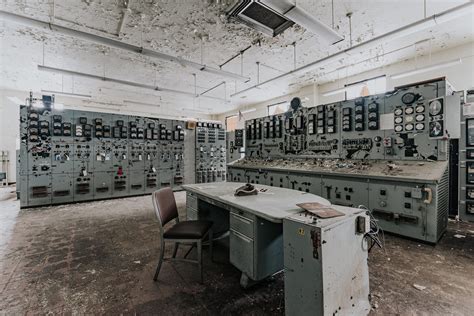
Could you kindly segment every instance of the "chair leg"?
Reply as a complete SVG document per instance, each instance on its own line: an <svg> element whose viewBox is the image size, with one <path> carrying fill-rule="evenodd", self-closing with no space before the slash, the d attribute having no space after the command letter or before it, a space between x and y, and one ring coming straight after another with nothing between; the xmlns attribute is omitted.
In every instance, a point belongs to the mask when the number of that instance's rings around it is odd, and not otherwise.
<svg viewBox="0 0 474 316"><path fill-rule="evenodd" d="M187 257L195 246L195 244L192 244L192 245L189 249L184 256L185 260Z"/></svg>
<svg viewBox="0 0 474 316"><path fill-rule="evenodd" d="M174 246L174 248L172 258L175 258L178 250L179 244L177 241Z"/></svg>
<svg viewBox="0 0 474 316"><path fill-rule="evenodd" d="M156 281L157 281L160 270L163 262L165 249L165 243L163 238L161 238L161 243L160 256L158 266L157 266L155 274L153 280Z"/></svg>
<svg viewBox="0 0 474 316"><path fill-rule="evenodd" d="M202 242L201 240L197 242L197 247L198 263L200 278L200 283L203 283L202 266Z"/></svg>
<svg viewBox="0 0 474 316"><path fill-rule="evenodd" d="M209 250L210 254L211 262L213 262L213 233L211 228L208 233L209 243Z"/></svg>

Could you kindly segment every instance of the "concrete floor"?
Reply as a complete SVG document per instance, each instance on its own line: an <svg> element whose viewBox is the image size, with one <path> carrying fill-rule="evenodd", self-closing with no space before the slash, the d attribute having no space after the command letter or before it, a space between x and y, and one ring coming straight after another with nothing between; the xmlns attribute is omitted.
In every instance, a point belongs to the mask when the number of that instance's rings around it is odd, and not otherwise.
<svg viewBox="0 0 474 316"><path fill-rule="evenodd" d="M199 285L195 265L164 263L158 284L153 282L152 278L158 256L159 240L150 197L141 197L21 210L13 192L14 188L0 188L0 314L100 314L112 314L125 313L179 315L193 314L276 315L284 313L283 277L279 275L248 290L239 287L239 272L229 263L225 247L216 247L216 263L211 263L205 250L205 285ZM386 246L384 250L375 249L369 256L370 280L372 299L372 315L400 314L405 315L421 314L428 315L472 315L474 310L474 224L450 222L448 231L436 247L389 235L385 236ZM180 213L184 212L185 195L181 192L176 194ZM417 289L414 284L426 287ZM456 234L466 236L457 239Z"/></svg>

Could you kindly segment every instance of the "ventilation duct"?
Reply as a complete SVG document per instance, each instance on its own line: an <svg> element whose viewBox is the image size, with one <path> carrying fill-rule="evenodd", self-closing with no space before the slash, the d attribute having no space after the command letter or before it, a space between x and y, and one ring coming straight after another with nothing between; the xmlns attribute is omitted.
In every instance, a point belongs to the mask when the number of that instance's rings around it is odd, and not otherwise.
<svg viewBox="0 0 474 316"><path fill-rule="evenodd" d="M288 28L292 26L294 22L290 20L280 13L277 12L261 2L257 0L238 0L232 7L228 14L229 19L239 21L260 32L273 37L281 33Z"/></svg>
<svg viewBox="0 0 474 316"><path fill-rule="evenodd" d="M306 29L310 32L320 36L321 39L328 44L334 44L344 39L331 28L313 17L311 14L304 10L301 6L297 6L287 0L240 0L233 5L229 13L229 18L238 20L263 33L271 36L275 36L282 32L296 23Z"/></svg>

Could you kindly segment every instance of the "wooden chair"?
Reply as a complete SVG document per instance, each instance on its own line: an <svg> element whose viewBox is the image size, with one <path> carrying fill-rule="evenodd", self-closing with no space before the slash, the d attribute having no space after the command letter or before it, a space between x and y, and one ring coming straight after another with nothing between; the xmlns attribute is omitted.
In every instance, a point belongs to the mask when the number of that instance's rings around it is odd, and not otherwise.
<svg viewBox="0 0 474 316"><path fill-rule="evenodd" d="M154 207L160 227L161 245L159 262L153 280L156 281L158 277L163 261L169 260L189 262L198 264L200 276L200 281L202 284L202 244L206 237L208 237L210 254L212 260L212 222L204 220L182 221L180 223L176 203L172 189L168 187L159 190L152 193L152 198ZM184 258L176 258L177 251L180 244L189 244L197 247L197 260L186 259L187 253ZM164 258L165 246L166 241L175 242L173 253L171 258ZM164 226L172 220L176 220L176 223L165 231Z"/></svg>

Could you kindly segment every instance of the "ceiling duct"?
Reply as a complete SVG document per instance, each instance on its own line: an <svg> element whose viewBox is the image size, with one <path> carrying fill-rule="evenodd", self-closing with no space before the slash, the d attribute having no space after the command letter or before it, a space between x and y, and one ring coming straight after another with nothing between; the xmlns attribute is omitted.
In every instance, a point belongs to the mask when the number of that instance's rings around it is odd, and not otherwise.
<svg viewBox="0 0 474 316"><path fill-rule="evenodd" d="M238 0L232 7L228 14L229 19L239 21L260 32L273 37L281 33L288 28L292 26L294 22L290 20L280 13L277 12L261 2L257 0Z"/></svg>
<svg viewBox="0 0 474 316"><path fill-rule="evenodd" d="M230 19L238 20L263 33L271 36L275 36L292 26L295 23L303 27L312 33L319 35L323 41L329 44L334 44L344 39L331 28L318 20L300 6L296 6L291 2L287 0L238 0L232 7L228 14Z"/></svg>

